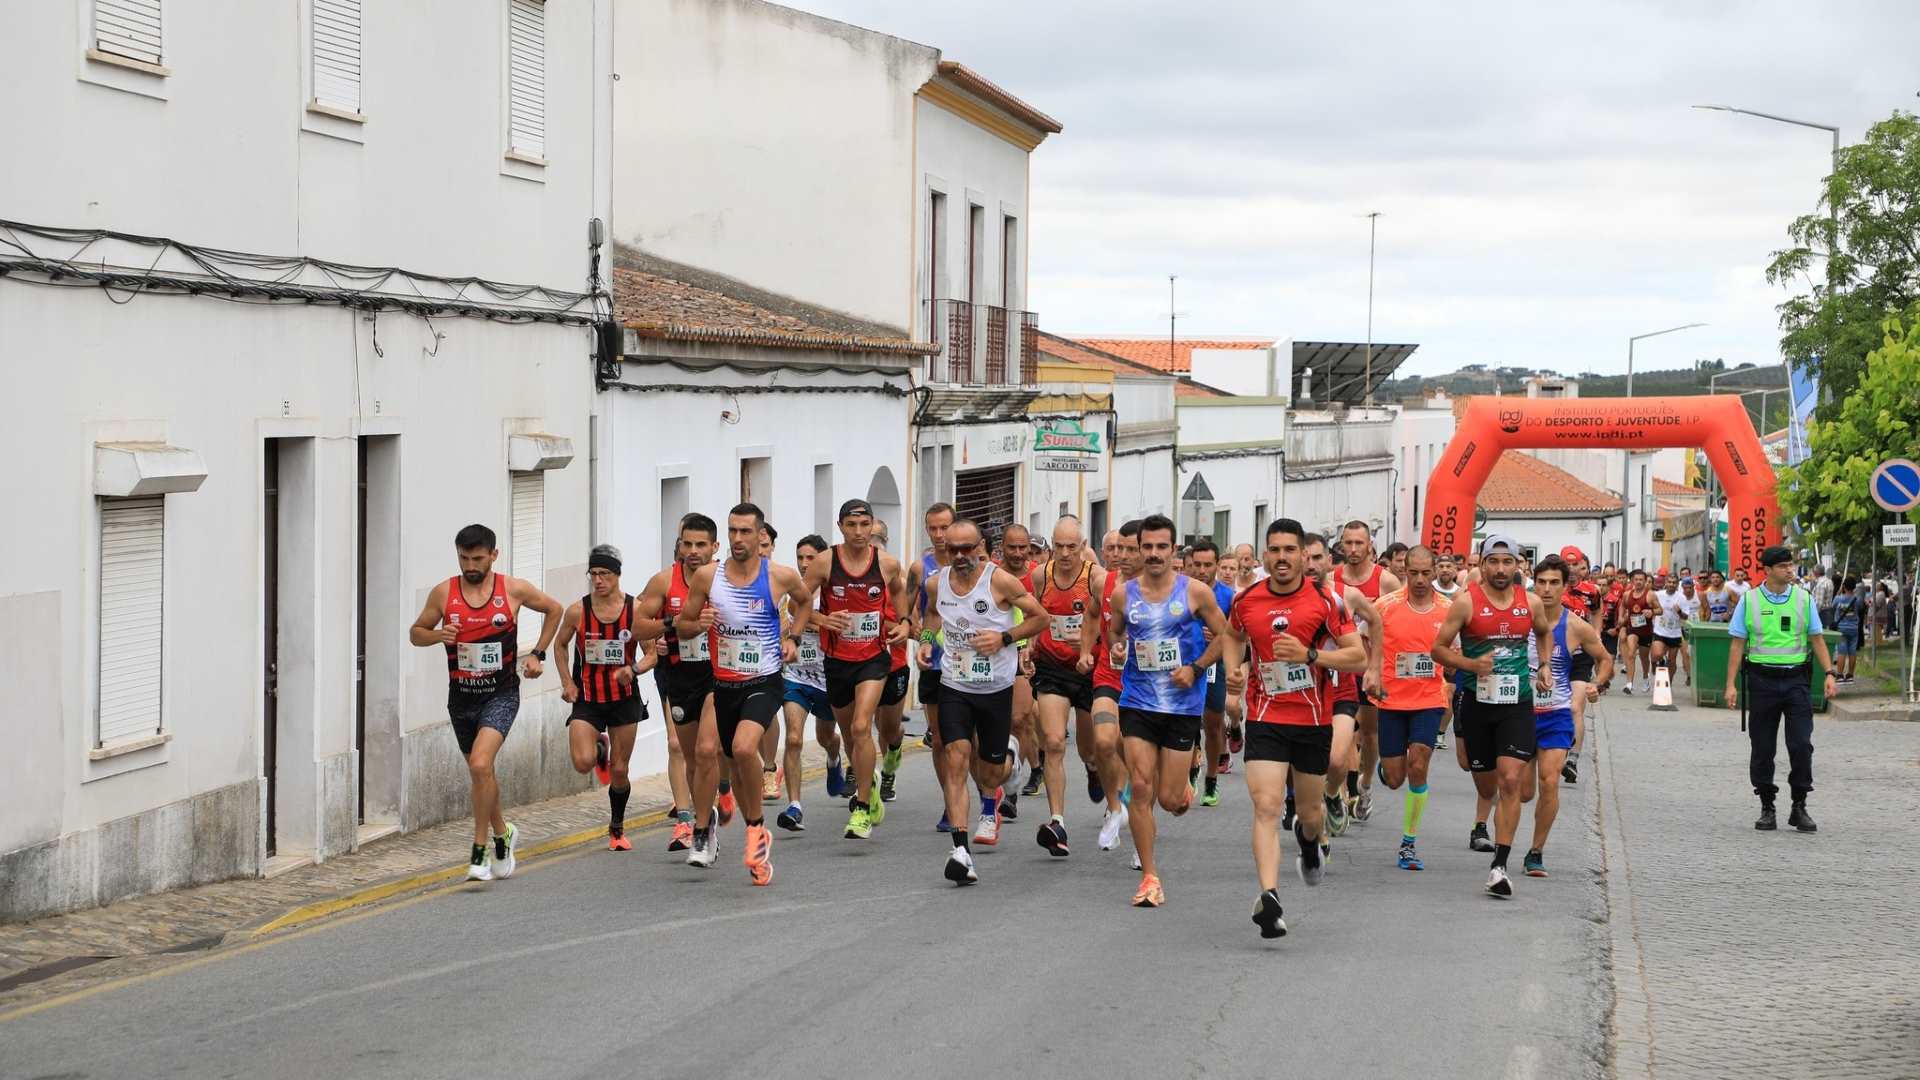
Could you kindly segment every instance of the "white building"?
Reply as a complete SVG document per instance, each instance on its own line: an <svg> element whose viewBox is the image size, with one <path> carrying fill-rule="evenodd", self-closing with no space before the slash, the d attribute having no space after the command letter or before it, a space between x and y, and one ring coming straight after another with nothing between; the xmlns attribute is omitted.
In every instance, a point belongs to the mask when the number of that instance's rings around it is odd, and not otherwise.
<svg viewBox="0 0 1920 1080"><path fill-rule="evenodd" d="M1179 433L1176 451L1182 532L1208 533L1222 546L1258 542L1270 520L1288 516L1314 531L1336 529L1347 520L1362 519L1378 532L1386 527L1392 504L1394 415L1390 408L1337 408L1309 411L1293 410L1283 397L1183 397L1177 403ZM1204 489L1212 498L1195 499Z"/></svg>
<svg viewBox="0 0 1920 1080"><path fill-rule="evenodd" d="M1175 513L1174 456L1177 427L1175 403L1178 394L1216 398L1220 394L1149 366L1043 331L1038 338L1043 361L1058 361L1110 373L1114 419L1111 456L1111 481L1106 498L1090 502L1086 518L1088 535L1096 538L1125 521L1156 513L1170 515Z"/></svg>
<svg viewBox="0 0 1920 1080"><path fill-rule="evenodd" d="M1395 501L1394 524L1388 540L1414 545L1424 541L1424 525L1420 512L1433 469L1455 434L1456 420L1451 399L1437 391L1418 403L1410 402L1399 407L1395 428Z"/></svg>
<svg viewBox="0 0 1920 1080"><path fill-rule="evenodd" d="M443 655L408 645L406 631L431 585L456 573L452 535L474 520L498 531L502 569L563 592L579 585L587 553L588 473L571 448L585 445L592 392L589 220L605 213L596 182L594 125L610 66L594 45L609 5L528 0L213 5L75 1L18 6L0 43L9 102L0 131L12 168L0 170L0 216L26 224L0 227L0 347L23 401L0 437L13 469L8 501L35 509L0 540L0 648L11 674L0 724L10 747L0 774L0 917L21 917L330 857L381 833L467 815L469 784L446 718ZM509 802L557 794L580 785L567 762L556 681L530 686L498 767ZM166 244L108 238L98 230L172 239ZM446 277L477 277L512 287L447 284Z"/></svg>

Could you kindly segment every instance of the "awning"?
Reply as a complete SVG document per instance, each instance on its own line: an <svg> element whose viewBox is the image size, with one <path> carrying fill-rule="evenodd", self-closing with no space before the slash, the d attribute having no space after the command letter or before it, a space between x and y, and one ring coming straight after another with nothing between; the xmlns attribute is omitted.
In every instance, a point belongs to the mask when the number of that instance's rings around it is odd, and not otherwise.
<svg viewBox="0 0 1920 1080"><path fill-rule="evenodd" d="M574 457L573 443L569 438L543 433L526 433L509 435L509 471L528 472L564 468Z"/></svg>
<svg viewBox="0 0 1920 1080"><path fill-rule="evenodd" d="M114 442L96 444L94 458L94 493L99 496L122 498L193 492L206 480L206 466L198 453L192 450L155 442Z"/></svg>

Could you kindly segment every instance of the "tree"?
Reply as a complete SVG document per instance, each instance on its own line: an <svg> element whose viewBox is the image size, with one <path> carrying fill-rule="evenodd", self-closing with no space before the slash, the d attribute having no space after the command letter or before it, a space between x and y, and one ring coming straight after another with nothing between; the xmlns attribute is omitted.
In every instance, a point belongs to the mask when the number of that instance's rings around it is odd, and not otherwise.
<svg viewBox="0 0 1920 1080"><path fill-rule="evenodd" d="M1799 216L1787 229L1792 246L1775 252L1765 274L1770 283L1786 286L1804 284L1807 291L1779 305L1782 355L1797 368L1817 371L1825 391L1818 415L1829 420L1861 380L1865 356L1881 344L1883 323L1890 318L1906 318L1920 300L1920 118L1898 110L1891 117L1872 126L1861 143L1840 148L1834 173L1826 179L1822 213Z"/></svg>
<svg viewBox="0 0 1920 1080"><path fill-rule="evenodd" d="M1798 466L1780 470L1778 491L1784 517L1797 521L1808 538L1842 547L1869 548L1880 543L1879 527L1888 517L1872 500L1867 486L1876 465L1890 457L1920 458L1920 324L1889 320L1884 326L1880 347L1863 358L1862 376L1855 390L1835 403L1836 417L1809 423L1810 456ZM1920 521L1919 511L1907 515L1907 520Z"/></svg>

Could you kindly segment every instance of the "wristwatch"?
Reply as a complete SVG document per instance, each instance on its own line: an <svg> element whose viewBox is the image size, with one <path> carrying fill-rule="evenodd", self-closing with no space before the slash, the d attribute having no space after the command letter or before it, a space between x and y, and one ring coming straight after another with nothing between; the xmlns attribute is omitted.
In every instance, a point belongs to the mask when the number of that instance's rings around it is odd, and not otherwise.
<svg viewBox="0 0 1920 1080"><path fill-rule="evenodd" d="M1317 664L1319 657L1319 651L1316 647L1309 646L1307 650L1306 659L1306 663L1311 666Z"/></svg>
<svg viewBox="0 0 1920 1080"><path fill-rule="evenodd" d="M1003 647L1010 647L1014 645L1015 641L1013 634L1009 631L1003 631L1000 636Z"/></svg>
<svg viewBox="0 0 1920 1080"><path fill-rule="evenodd" d="M539 649L534 649L529 651L532 657L544 663L547 658L545 650Z"/></svg>

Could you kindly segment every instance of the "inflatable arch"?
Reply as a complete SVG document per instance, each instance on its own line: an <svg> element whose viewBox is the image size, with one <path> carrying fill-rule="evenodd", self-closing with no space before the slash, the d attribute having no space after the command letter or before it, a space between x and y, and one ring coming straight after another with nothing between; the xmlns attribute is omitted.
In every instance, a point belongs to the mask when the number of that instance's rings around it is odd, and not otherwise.
<svg viewBox="0 0 1920 1080"><path fill-rule="evenodd" d="M1702 447L1727 494L1729 569L1745 567L1753 580L1760 578L1759 552L1780 540L1774 474L1739 396L1626 398L1529 398L1478 396L1469 401L1454 436L1431 475L1425 497L1423 537L1434 550L1464 553L1472 543L1477 496L1501 453L1509 449L1584 448L1637 451L1676 447Z"/></svg>

